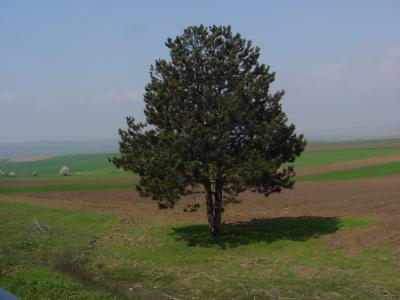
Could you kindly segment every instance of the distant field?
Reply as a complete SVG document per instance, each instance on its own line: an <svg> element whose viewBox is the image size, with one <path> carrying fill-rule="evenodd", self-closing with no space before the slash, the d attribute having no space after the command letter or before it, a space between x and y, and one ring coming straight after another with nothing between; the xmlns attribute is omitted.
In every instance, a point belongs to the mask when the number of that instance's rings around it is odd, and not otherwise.
<svg viewBox="0 0 400 300"><path fill-rule="evenodd" d="M306 151L295 161L294 166L298 168L309 167L313 167L326 165L343 162L355 160L359 160L388 155L400 153L400 147L388 147L386 148L348 149L326 150L322 150Z"/></svg>
<svg viewBox="0 0 400 300"><path fill-rule="evenodd" d="M10 179L32 179L36 181L40 181L40 179L61 179L64 181L70 179L75 179L79 178L86 179L114 178L132 176L132 173L117 169L113 164L108 161L108 157L112 157L119 154L113 153L105 153L103 154L89 154L61 156L42 160L19 162L0 162L0 170L7 172L16 172L16 176ZM400 146L392 146L392 147L332 149L328 150L310 150L306 151L298 158L294 164L295 168L306 168L315 167L339 163L385 156L396 154L400 154ZM61 177L58 174L59 169L64 165L69 167L71 176ZM37 171L39 175L37 178L32 176L33 171ZM307 179L311 180L319 177L307 176ZM384 174L386 173L379 169L377 174ZM69 187L65 187L65 190L73 189L72 185ZM3 176L0 180L11 178ZM364 174L374 174L372 171Z"/></svg>
<svg viewBox="0 0 400 300"><path fill-rule="evenodd" d="M32 172L35 171L39 174L38 178L48 179L55 178L60 178L64 179L73 178L108 178L133 175L132 173L117 169L113 164L108 161L107 157L112 157L119 154L111 153L104 154L94 154L72 155L55 157L43 160L23 162L0 162L0 170L7 172L16 172L15 178L25 179L30 178L36 179L32 176ZM59 177L58 172L64 165L70 168L70 176L64 177ZM80 174L76 175L78 171Z"/></svg>
<svg viewBox="0 0 400 300"><path fill-rule="evenodd" d="M49 141L24 142L8 143L4 143L0 142L0 160L9 158L12 159L24 157L41 156L63 156L77 154L104 153L113 153L118 152L118 140L111 139L109 140L71 140Z"/></svg>
<svg viewBox="0 0 400 300"><path fill-rule="evenodd" d="M341 170L323 173L316 174L305 176L298 177L297 180L327 181L336 180L345 180L366 178L373 177L400 174L400 162L392 162L390 163L380 164L357 168L345 170Z"/></svg>

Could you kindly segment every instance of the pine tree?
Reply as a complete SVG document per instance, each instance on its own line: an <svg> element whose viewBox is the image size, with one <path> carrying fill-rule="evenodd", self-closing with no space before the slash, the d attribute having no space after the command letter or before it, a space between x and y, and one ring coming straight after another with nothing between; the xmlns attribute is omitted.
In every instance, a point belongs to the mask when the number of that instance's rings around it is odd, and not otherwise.
<svg viewBox="0 0 400 300"><path fill-rule="evenodd" d="M119 129L121 157L112 159L115 165L139 174L140 178L138 189L142 196L149 196L158 201L160 208L171 208L181 196L187 194L190 187L204 190L209 229L211 235L215 237L220 234L221 217L224 203L247 189L267 195L294 186L294 168L288 165L304 150L305 142L303 135L296 135L294 124L289 124L280 102L284 91L270 93L270 84L275 80L275 73L271 72L269 66L259 63L260 49L252 46L251 42L232 32L230 26L216 26L206 27L202 25L185 28L184 33L174 39L168 38L166 44L170 54L170 61L162 59L156 60L150 71L151 80L146 87L144 96L146 123L135 122L133 117L127 117L127 130Z"/></svg>

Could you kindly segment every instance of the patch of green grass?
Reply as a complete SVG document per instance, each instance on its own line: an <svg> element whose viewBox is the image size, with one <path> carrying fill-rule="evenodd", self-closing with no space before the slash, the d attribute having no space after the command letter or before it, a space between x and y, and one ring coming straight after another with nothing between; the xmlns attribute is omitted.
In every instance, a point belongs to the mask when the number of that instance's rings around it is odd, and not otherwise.
<svg viewBox="0 0 400 300"><path fill-rule="evenodd" d="M65 268L65 261L77 265L84 262L85 251L90 251L89 243L108 231L110 227L116 225L116 218L108 214L98 213L94 214L67 209L60 209L42 208L26 204L7 202L0 202L0 268L3 272L0 276L0 286L23 299L117 299L114 295L102 291L98 291L87 285L81 283L64 274L48 268L59 269Z"/></svg>
<svg viewBox="0 0 400 300"><path fill-rule="evenodd" d="M302 181L325 181L342 180L359 179L363 178L383 176L396 174L400 174L400 162L392 162L381 164L368 166L350 169L334 171L304 176L297 177L296 181L297 180Z"/></svg>
<svg viewBox="0 0 400 300"><path fill-rule="evenodd" d="M146 288L164 291L179 298L192 297L203 299L221 299L286 298L302 299L311 298L320 299L332 297L329 293L337 293L339 299L384 299L385 295L374 288L398 292L397 285L400 281L391 277L399 272L398 260L388 263L386 251L375 255L365 254L355 257L321 243L318 237L341 230L353 230L357 227L368 225L372 221L364 219L347 219L312 217L279 218L238 225L223 225L223 236L217 239L210 238L207 232L207 225L191 225L183 224L171 226L136 228L124 233L125 238L116 240L112 245L108 243L98 243L96 261L101 263L108 272L101 275L114 274L117 280L128 281L132 278L129 270L132 263L135 267L135 276ZM366 289L360 286L362 282L371 282L371 286ZM109 256L118 257L118 261L109 260ZM385 267L381 267L380 261L386 261Z"/></svg>
<svg viewBox="0 0 400 300"><path fill-rule="evenodd" d="M0 162L0 170L1 170L7 173L12 171L16 173L15 177L12 178L19 179L36 178L31 175L34 170L40 175L37 178L48 179L59 179L82 178L105 178L112 177L131 176L132 172L127 172L116 168L112 163L108 161L108 157L119 155L114 153L104 153L102 154L91 154L75 155L61 156L42 160L27 162ZM58 174L59 170L64 166L69 166L71 176L61 177ZM79 175L75 174L80 171ZM2 177L4 178L11 179L8 177Z"/></svg>
<svg viewBox="0 0 400 300"><path fill-rule="evenodd" d="M134 188L133 183L103 183L99 184L68 184L56 185L34 186L28 186L6 187L0 187L0 193L7 193L28 192L41 192L64 191L70 191L91 190L114 189L130 188Z"/></svg>
<svg viewBox="0 0 400 300"><path fill-rule="evenodd" d="M372 222L367 219L359 219L324 217L277 218L223 226L223 235L215 240L209 237L206 225L198 224L159 223L150 219L145 223L129 227L117 223L115 218L105 214L85 213L74 210L41 208L30 205L0 202L0 268L7 270L17 267L34 271L44 266L52 267L35 276L40 283L26 281L33 285L46 286L46 271L56 275L54 290L62 289L64 275L58 272L66 273L90 283L94 292L118 291L117 295L129 296L133 294L145 299L168 295L181 299L266 299L270 298L321 299L385 299L388 294L400 296L400 260L383 250L371 250L351 255L342 250L331 247L320 241L319 236L332 234L341 230L355 230ZM15 284L18 280L10 277L6 286L13 294L22 295L27 288L32 298L46 298L46 290ZM66 284L65 293L74 295L75 285ZM45 232L41 231L33 220L37 220Z"/></svg>
<svg viewBox="0 0 400 300"><path fill-rule="evenodd" d="M350 229L360 227L364 227L370 225L374 223L372 220L365 218L355 218L357 219L351 218L340 218L338 221L338 226L342 229Z"/></svg>
<svg viewBox="0 0 400 300"><path fill-rule="evenodd" d="M54 271L47 268L30 268L30 269L14 271L4 276L0 276L0 286L8 291L12 291L17 296L22 299L91 299L95 300L106 299L119 299L119 297L107 292L98 291L71 278L59 272Z"/></svg>
<svg viewBox="0 0 400 300"><path fill-rule="evenodd" d="M357 149L347 149L306 151L295 161L294 166L298 168L309 167L313 167L343 162L355 160L359 160L388 155L400 153L400 147L388 147L386 148L379 148Z"/></svg>
<svg viewBox="0 0 400 300"><path fill-rule="evenodd" d="M9 250L18 256L19 252L29 255L37 249L48 251L68 249L68 245L77 248L84 246L87 241L95 238L116 223L116 218L108 214L98 213L94 214L70 209L63 209L45 208L34 206L29 204L0 201L0 244L3 250Z"/></svg>

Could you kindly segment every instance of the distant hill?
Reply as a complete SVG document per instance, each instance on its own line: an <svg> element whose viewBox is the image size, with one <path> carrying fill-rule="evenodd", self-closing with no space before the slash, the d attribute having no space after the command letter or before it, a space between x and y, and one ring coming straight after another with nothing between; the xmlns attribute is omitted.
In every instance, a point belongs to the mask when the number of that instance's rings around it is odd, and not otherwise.
<svg viewBox="0 0 400 300"><path fill-rule="evenodd" d="M52 156L76 154L99 153L116 153L119 149L117 140L104 140L82 141L75 140L73 141L43 141L29 142L7 143L0 143L0 161L5 160L9 160L21 158L41 156Z"/></svg>

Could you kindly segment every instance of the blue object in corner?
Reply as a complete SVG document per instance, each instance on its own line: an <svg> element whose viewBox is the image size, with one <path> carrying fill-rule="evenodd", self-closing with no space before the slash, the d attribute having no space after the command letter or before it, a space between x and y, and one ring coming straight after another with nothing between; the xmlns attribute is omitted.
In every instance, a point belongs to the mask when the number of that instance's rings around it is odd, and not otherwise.
<svg viewBox="0 0 400 300"><path fill-rule="evenodd" d="M0 300L18 300L20 299L10 294L6 291L5 290L0 288Z"/></svg>

